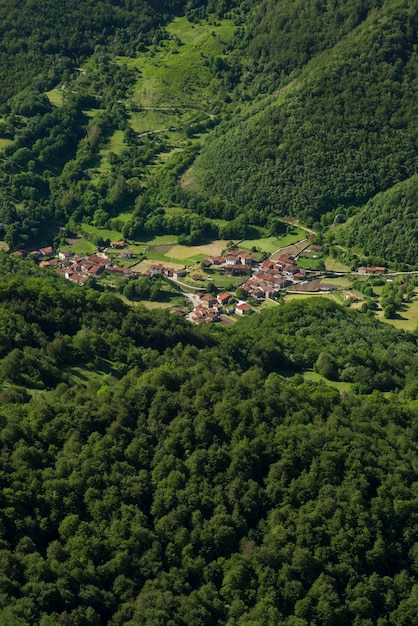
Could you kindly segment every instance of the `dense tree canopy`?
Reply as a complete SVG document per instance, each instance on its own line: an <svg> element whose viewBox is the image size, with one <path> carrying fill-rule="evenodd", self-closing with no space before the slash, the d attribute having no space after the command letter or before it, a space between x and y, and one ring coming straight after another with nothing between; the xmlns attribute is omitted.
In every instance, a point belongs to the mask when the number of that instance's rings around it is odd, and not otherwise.
<svg viewBox="0 0 418 626"><path fill-rule="evenodd" d="M241 322L230 330L193 328L176 315L128 308L115 297L70 285L59 277L41 274L36 266L3 256L0 302L2 402L0 420L2 495L1 555L3 571L0 619L7 624L256 624L354 624L380 620L390 625L409 624L416 610L415 518L416 498L414 464L418 418L416 376L418 361L416 338L328 301L292 303ZM334 361L333 377L352 381L351 392L305 381L301 374L314 364L327 377L326 360Z"/></svg>
<svg viewBox="0 0 418 626"><path fill-rule="evenodd" d="M374 255L402 264L416 267L417 262L418 218L418 177L414 176L384 192L379 194L372 198L358 214L336 233L333 233L333 237L337 236L338 240L345 245L351 246L356 245L360 246L367 255Z"/></svg>
<svg viewBox="0 0 418 626"><path fill-rule="evenodd" d="M412 93L416 88L418 60L416 52L418 11L413 3L400 1L384 3L378 20L373 12L351 36L343 38L335 45L332 52L325 52L306 65L299 77L286 89L278 91L248 114L219 126L205 146L197 162L197 170L207 188L224 197L233 199L245 210L252 208L268 214L295 215L316 221L323 214L329 212L344 212L345 208L362 205L379 191L385 190L416 172L417 137L416 132L418 110ZM272 79L272 87L280 87L280 79Z"/></svg>

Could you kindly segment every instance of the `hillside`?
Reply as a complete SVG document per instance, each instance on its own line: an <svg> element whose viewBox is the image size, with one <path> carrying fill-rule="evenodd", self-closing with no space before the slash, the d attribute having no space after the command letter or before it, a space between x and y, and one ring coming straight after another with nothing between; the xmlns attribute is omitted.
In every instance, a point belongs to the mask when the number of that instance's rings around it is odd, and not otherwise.
<svg viewBox="0 0 418 626"><path fill-rule="evenodd" d="M191 244L211 238L245 238L271 232L276 216L293 216L318 229L330 225L337 214L344 220L364 207L369 199L416 174L418 112L416 101L418 11L414 3L399 0L381 2L321 3L275 2L186 5L171 3L158 9L144 3L134 7L105 4L89 26L88 37L77 8L70 4L60 17L63 35L58 41L50 35L51 21L46 20L43 36L51 56L31 38L22 36L21 52L9 56L3 70L20 75L16 81L0 75L5 101L0 126L0 181L0 220L5 226L5 242L14 250L42 240L49 243L58 226L66 226L68 232L80 232L80 222L114 229L132 240L169 232ZM166 214L170 206L183 209L184 218L176 221ZM23 34L31 18L31 7L19 14ZM400 263L398 254L382 255L386 263ZM49 79L38 66L50 62ZM378 242L368 243L371 255L379 248ZM77 25L71 37L64 36L73 22ZM131 218L111 224L122 213ZM229 222L220 229L211 219ZM7 35L3 45L7 56ZM408 266L415 266L409 255ZM25 62L25 71L17 70Z"/></svg>
<svg viewBox="0 0 418 626"><path fill-rule="evenodd" d="M415 469L417 418L417 339L325 300L282 306L221 333L189 326L180 317L129 309L113 296L69 286L64 279L46 275L33 264L0 256L2 342L0 427L2 491L2 588L0 618L4 624L216 625L250 624L350 624L373 620L395 625L411 624L416 614ZM321 380L318 384L305 381L303 377L313 364ZM327 376L341 382L341 390L326 386Z"/></svg>
<svg viewBox="0 0 418 626"><path fill-rule="evenodd" d="M305 64L286 91L275 94L252 111L219 126L213 136L206 142L196 165L201 184L212 193L234 200L245 211L251 207L265 214L295 215L311 222L319 221L323 214L343 214L349 207L360 207L378 192L385 190L416 172L417 129L416 82L418 59L416 50L418 12L414 2L383 2L378 12L372 11L357 27L344 36L330 49L318 54ZM281 55L278 62L287 66Z"/></svg>
<svg viewBox="0 0 418 626"><path fill-rule="evenodd" d="M418 5L410 0L178 0L60 1L0 0L0 235L0 314L0 624L15 626L412 626L418 613L417 485L418 397L418 335L388 324L417 326L417 253ZM240 259L260 262L267 280L271 255L282 255L281 270L317 272L341 273L346 297L326 291L325 297L281 292L246 306L249 316L228 315L227 323L191 325L176 306L179 286L151 267L162 261L181 271L187 263L197 271L183 287L216 295L225 289L236 299L246 296L239 272L214 273L209 259L241 248ZM63 277L75 258L94 272L80 286ZM389 278L382 267L363 268L364 275L350 271L368 263L406 270ZM167 300L169 308L147 309L152 292ZM104 250L121 264L106 276ZM92 252L103 263L96 268L85 261ZM299 267L287 253L304 250ZM64 255L58 274L58 250ZM307 286L303 272L297 286Z"/></svg>
<svg viewBox="0 0 418 626"><path fill-rule="evenodd" d="M332 233L332 238L336 238L345 245L350 246L356 245L361 247L367 255L374 255L384 259L390 259L406 266L417 266L418 216L418 177L414 176L375 196L344 226Z"/></svg>

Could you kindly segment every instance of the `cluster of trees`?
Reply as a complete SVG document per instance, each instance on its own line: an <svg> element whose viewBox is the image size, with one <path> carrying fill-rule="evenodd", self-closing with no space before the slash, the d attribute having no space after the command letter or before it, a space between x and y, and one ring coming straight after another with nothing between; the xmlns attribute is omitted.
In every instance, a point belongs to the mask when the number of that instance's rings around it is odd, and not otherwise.
<svg viewBox="0 0 418 626"><path fill-rule="evenodd" d="M416 408L418 355L416 338L325 300L286 304L227 329L191 327L179 316L128 308L117 298L73 286L58 277L41 274L35 265L1 256L0 313L2 364L17 350L25 351L16 368L31 367L30 350L37 351L37 357L54 359L60 379L32 396L23 386L31 376L0 388L0 468L2 475L1 532L2 592L0 600L0 622L19 625L30 623L83 625L105 623L114 625L232 624L357 624L379 622L395 626L412 624L417 613L414 466L417 450L418 413ZM360 389L342 393L325 385L305 382L301 374L307 367L324 365L324 352L334 359L337 371L350 369L370 382L371 395L362 395ZM385 370L396 382L396 393L385 395L376 390L392 388L394 383L377 379ZM68 375L68 365L79 370L79 379ZM105 362L108 375L96 376Z"/></svg>
<svg viewBox="0 0 418 626"><path fill-rule="evenodd" d="M344 245L350 246L357 245L368 255L377 255L382 258L394 262L399 268L417 267L416 243L418 235L418 176L412 176L411 178L396 185L392 188L373 197L348 223L337 230L334 235L338 241Z"/></svg>
<svg viewBox="0 0 418 626"><path fill-rule="evenodd" d="M383 4L378 19L369 18L358 29L335 45L332 53L325 53L318 58L314 67L306 65L294 85L267 106L263 103L250 114L219 125L204 146L196 164L196 172L203 172L201 180L212 192L236 201L245 208L255 208L260 212L296 215L306 220L318 221L322 214L338 210L343 216L345 207L359 207L376 194L415 174L417 108L412 94L416 87L418 10L409 3L394 0ZM298 40L301 33L295 28Z"/></svg>
<svg viewBox="0 0 418 626"><path fill-rule="evenodd" d="M113 2L104 0L86 0L81 4L74 0L45 0L40 7L15 0L8 2L1 0L0 5L0 34L2 43L0 53L0 102L5 102L16 93L26 87L34 87L44 90L63 80L67 81L78 66L100 45L105 46L114 53L125 55L133 55L151 41L155 31L162 26L169 15L178 11L185 4L183 0L170 0L157 3L142 0Z"/></svg>

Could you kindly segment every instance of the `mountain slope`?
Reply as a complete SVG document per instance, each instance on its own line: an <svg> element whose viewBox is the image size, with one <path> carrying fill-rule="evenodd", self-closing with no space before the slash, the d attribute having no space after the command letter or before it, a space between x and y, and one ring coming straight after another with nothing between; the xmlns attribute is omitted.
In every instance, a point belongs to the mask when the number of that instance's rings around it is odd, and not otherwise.
<svg viewBox="0 0 418 626"><path fill-rule="evenodd" d="M190 326L176 315L128 308L116 297L73 286L58 276L50 276L31 263L0 254L1 386L0 390L1 566L0 623L21 626L25 624L131 626L284 624L354 624L373 619L394 626L414 623L417 578L415 533L417 428L417 338L326 300L289 303L220 331ZM334 375L352 383L340 390L304 381L302 373L315 362L322 372L326 358L334 363ZM287 379L289 369L300 373Z"/></svg>
<svg viewBox="0 0 418 626"><path fill-rule="evenodd" d="M337 233L332 233L332 238L336 235L339 242L347 246L358 246L364 250L366 255L371 255L412 266L417 267L418 215L418 176L413 176L412 178L402 182L385 192L381 193L369 200L362 210L358 213L345 225L338 229Z"/></svg>
<svg viewBox="0 0 418 626"><path fill-rule="evenodd" d="M416 97L418 65L418 10L414 2L385 2L381 9L338 43L332 51L323 53L307 65L297 81L277 103L270 104L260 112L220 126L212 138L206 143L196 164L204 186L218 194L234 200L245 210L253 206L263 212L296 215L305 219L317 220L323 213L339 210L351 205L360 206L379 191L386 189L416 172L418 108Z"/></svg>

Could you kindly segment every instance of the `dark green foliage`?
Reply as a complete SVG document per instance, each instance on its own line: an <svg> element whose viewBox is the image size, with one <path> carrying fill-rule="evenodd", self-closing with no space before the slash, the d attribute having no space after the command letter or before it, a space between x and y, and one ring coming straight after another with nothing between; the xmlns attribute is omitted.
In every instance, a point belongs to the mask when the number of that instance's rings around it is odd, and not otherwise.
<svg viewBox="0 0 418 626"><path fill-rule="evenodd" d="M275 0L268 0L259 4L252 19L251 34L245 42L249 55L255 59L258 71L263 73L264 82L269 73L282 76L302 67L314 56L325 49L332 47L344 36L365 20L370 10L381 6L381 0L337 0L332 3L309 0L286 0L279 2Z"/></svg>
<svg viewBox="0 0 418 626"><path fill-rule="evenodd" d="M212 139L206 142L198 161L199 169L205 171L205 186L219 195L233 199L246 209L255 208L258 212L288 214L316 221L322 214L334 211L344 214L344 207L360 206L377 193L416 173L416 164L418 111L413 93L416 88L418 13L415 4L400 2L385 2L378 19L368 18L360 28L335 46L333 52L319 57L313 65L307 65L295 84L284 94L279 93L276 104L274 96L241 119L219 125Z"/></svg>
<svg viewBox="0 0 418 626"><path fill-rule="evenodd" d="M162 24L162 12L170 12L169 3L160 2L158 6L152 9L149 2L138 0L131 2L120 2L83 0L81 3L73 0L47 0L38 5L28 2L22 3L14 1L0 3L0 32L2 44L0 52L0 71L1 101L5 102L11 96L27 86L42 91L60 81L63 76L68 79L76 66L82 63L98 45L108 45L111 50L120 54L132 54L146 43L154 28Z"/></svg>
<svg viewBox="0 0 418 626"><path fill-rule="evenodd" d="M338 240L348 246L358 245L370 255L378 256L396 263L399 267L406 266L417 267L418 213L418 176L413 177L397 185L391 189L372 198L358 214L346 225L338 231Z"/></svg>
<svg viewBox="0 0 418 626"><path fill-rule="evenodd" d="M0 469L2 477L2 590L0 617L4 623L213 624L350 624L372 619L396 626L414 613L416 576L414 464L418 414L410 399L416 397L417 339L326 300L292 303L242 321L229 330L193 328L176 316L129 308L111 294L99 294L39 272L35 265L0 256L2 280L0 302L3 356L0 373L19 383L44 379L46 361L61 375L69 365L112 363L113 373L87 385L49 380L43 384L55 388L30 397L22 387L6 386L0 392ZM282 373L302 370L315 364L319 371L364 383L376 390L368 397L306 382L299 375L287 380ZM385 396L375 389L389 390L395 381L398 393Z"/></svg>

